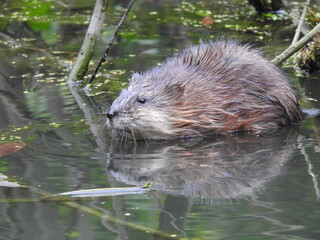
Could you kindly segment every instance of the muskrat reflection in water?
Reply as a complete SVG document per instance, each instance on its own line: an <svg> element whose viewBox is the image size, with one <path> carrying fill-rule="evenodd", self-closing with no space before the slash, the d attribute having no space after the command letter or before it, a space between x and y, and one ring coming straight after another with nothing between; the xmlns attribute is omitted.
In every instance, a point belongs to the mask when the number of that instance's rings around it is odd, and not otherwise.
<svg viewBox="0 0 320 240"><path fill-rule="evenodd" d="M243 131L258 133L265 130L277 128L292 124L304 119L305 115L299 105L293 89L282 72L270 62L261 56L259 52L252 49L247 45L241 45L233 41L216 41L190 47L179 54L167 60L159 66L140 74L135 73L132 77L128 87L121 92L118 98L114 101L107 114L107 123L119 137L126 135L136 138L159 139L166 139L190 136L200 136L214 134L225 134Z"/></svg>
<svg viewBox="0 0 320 240"><path fill-rule="evenodd" d="M237 199L250 196L258 196L267 188L270 181L284 173L288 164L296 154L298 136L304 142L304 136L299 134L299 126L288 126L262 136L250 134L241 134L234 136L219 135L200 141L166 141L159 143L159 141L150 141L146 144L143 140L137 145L128 141L126 148L114 142L107 159L107 173L112 176L118 181L129 185L140 186L150 183L150 189L167 194L181 195L190 198L215 199Z"/></svg>

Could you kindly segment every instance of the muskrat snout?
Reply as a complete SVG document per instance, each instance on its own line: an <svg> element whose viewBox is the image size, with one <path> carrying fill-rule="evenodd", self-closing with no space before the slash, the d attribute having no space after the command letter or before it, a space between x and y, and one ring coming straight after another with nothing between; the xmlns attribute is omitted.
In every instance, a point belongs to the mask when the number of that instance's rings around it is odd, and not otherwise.
<svg viewBox="0 0 320 240"><path fill-rule="evenodd" d="M106 115L109 120L111 121L118 113L117 111L113 111L112 109L109 109Z"/></svg>

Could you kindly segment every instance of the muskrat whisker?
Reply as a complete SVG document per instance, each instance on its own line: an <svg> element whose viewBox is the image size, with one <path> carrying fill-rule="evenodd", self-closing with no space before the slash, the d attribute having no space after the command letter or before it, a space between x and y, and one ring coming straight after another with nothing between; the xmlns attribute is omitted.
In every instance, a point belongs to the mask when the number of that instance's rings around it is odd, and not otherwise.
<svg viewBox="0 0 320 240"><path fill-rule="evenodd" d="M92 128L97 129L98 127L99 131L99 136L101 136L101 135L104 131L106 126L106 122L104 117L99 117L101 118L96 118L91 120L91 122L87 121L86 124L89 125L84 131L84 134L88 134L90 131L92 134Z"/></svg>
<svg viewBox="0 0 320 240"><path fill-rule="evenodd" d="M102 107L99 107L100 109L105 108L106 110L110 108L111 106L110 102L107 102L109 101L105 99L101 100L96 100L95 98L94 103L94 104ZM92 99L91 97L91 101L93 101Z"/></svg>
<svg viewBox="0 0 320 240"><path fill-rule="evenodd" d="M122 145L125 134L125 132L126 131L122 130L120 132L120 145Z"/></svg>
<svg viewBox="0 0 320 240"><path fill-rule="evenodd" d="M142 130L141 132L141 130L139 127L137 128L141 135L146 144L146 148L150 147L149 146L147 139L144 134Z"/></svg>
<svg viewBox="0 0 320 240"><path fill-rule="evenodd" d="M131 134L132 138L134 138L134 134L133 136L132 133L133 129L132 128L128 126L128 123L125 128L124 134L125 142L125 147L128 148L127 144L128 142L127 140L130 135L128 134Z"/></svg>
<svg viewBox="0 0 320 240"><path fill-rule="evenodd" d="M105 123L100 124L102 123L94 125L95 129L98 125L99 127L99 132L98 133L100 137L103 133L104 133L106 128L107 128L107 124ZM102 126L102 127L99 126L103 125Z"/></svg>
<svg viewBox="0 0 320 240"><path fill-rule="evenodd" d="M133 153L135 154L135 153L137 146L137 142L134 132L134 131L131 127L131 132L133 140L134 145L134 149Z"/></svg>

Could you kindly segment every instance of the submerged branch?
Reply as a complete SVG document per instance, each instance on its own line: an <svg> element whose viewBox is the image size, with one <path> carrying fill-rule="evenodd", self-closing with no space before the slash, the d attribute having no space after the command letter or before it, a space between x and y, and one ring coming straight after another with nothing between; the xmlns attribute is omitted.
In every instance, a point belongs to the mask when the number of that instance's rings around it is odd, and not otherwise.
<svg viewBox="0 0 320 240"><path fill-rule="evenodd" d="M84 212L95 216L108 221L125 226L125 227L144 232L154 236L160 237L162 239L180 239L179 237L157 230L146 227L136 224L128 222L122 220L107 214L106 213L93 208L89 207L73 202L81 199L77 197L74 199L71 195L74 193L84 193L84 195L90 191L90 189L86 190L82 190L71 192L67 192L59 197L59 194L53 195L38 188L22 184L20 185L39 195L39 198L31 199L26 198L14 199L0 199L0 203L21 203L48 202L56 202L63 205L77 209ZM148 191L149 185L148 183L146 186L141 187L123 188L122 194L131 194L135 191L139 189L140 190L139 194L144 194ZM120 193L122 188L109 188L116 193ZM94 191L107 191L107 188L103 189L91 189ZM85 197L80 200L86 199Z"/></svg>
<svg viewBox="0 0 320 240"><path fill-rule="evenodd" d="M307 43L318 33L320 32L320 23L315 27L305 36L301 39L295 44L290 46L284 51L279 55L272 60L273 63L276 64L280 64L286 60L295 53L299 50Z"/></svg>
<svg viewBox="0 0 320 240"><path fill-rule="evenodd" d="M73 202L65 203L65 205L67 205L71 207L73 207L82 211L98 217L102 219L114 222L114 223L122 225L132 229L141 231L145 233L159 237L162 239L181 239L175 235L171 235L167 233L145 227L137 224L126 222L122 220L118 219L106 214L99 211L95 209L84 206Z"/></svg>
<svg viewBox="0 0 320 240"><path fill-rule="evenodd" d="M120 28L126 19L129 12L135 0L131 0L126 10L117 26L114 31L113 34L110 39L106 48L105 49L104 55L103 55L98 64L93 72L91 77L88 83L88 85L92 83L92 82L95 78L98 71L103 62L105 62L108 55L115 39L120 29Z"/></svg>
<svg viewBox="0 0 320 240"><path fill-rule="evenodd" d="M97 109L93 107L91 102L90 102L88 97L76 86L72 84L69 84L69 90L73 96L80 109L82 110L86 123L89 127L91 132L98 147L97 151L98 150L102 152L108 152L107 149L108 146L107 141L108 141L104 133L106 125L104 121L100 120L101 121L97 121L96 117L97 115L101 116L101 112Z"/></svg>

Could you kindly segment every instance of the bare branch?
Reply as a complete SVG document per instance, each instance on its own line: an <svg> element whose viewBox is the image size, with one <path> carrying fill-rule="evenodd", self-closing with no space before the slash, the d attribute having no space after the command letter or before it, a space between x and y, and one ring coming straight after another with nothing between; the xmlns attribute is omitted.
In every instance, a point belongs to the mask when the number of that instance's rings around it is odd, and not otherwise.
<svg viewBox="0 0 320 240"><path fill-rule="evenodd" d="M300 34L302 26L303 25L307 10L309 6L310 2L310 0L306 0L306 1L302 14L300 18L299 23L296 30L295 35L291 44L292 45L293 45L298 41Z"/></svg>
<svg viewBox="0 0 320 240"><path fill-rule="evenodd" d="M96 113L89 103L88 105L88 99L84 97L82 93L76 84L74 84L74 80L82 79L87 71L88 65L92 57L93 51L99 36L100 36L102 27L104 22L105 15L107 3L108 0L97 0L95 6L88 29L84 40L78 55L76 61L70 74L67 81L69 89L79 106L82 110L84 114L86 120L89 126L91 131L95 137L97 144L101 150L105 149L106 143L105 145L106 140L104 138L101 133L104 127L104 124L94 124L94 117Z"/></svg>
<svg viewBox="0 0 320 240"><path fill-rule="evenodd" d="M72 85L74 80L82 79L87 71L88 65L92 57L93 51L99 36L100 36L101 31L105 17L105 13L108 0L96 0L95 8L94 9L88 29L84 40L78 55L75 63L68 78L67 84Z"/></svg>
<svg viewBox="0 0 320 240"><path fill-rule="evenodd" d="M99 69L103 62L105 62L108 55L115 39L120 29L120 28L126 19L129 12L135 0L131 0L131 1L128 6L120 21L114 31L112 36L109 41L104 53L103 57L101 58L92 75L88 83L89 84L91 84L93 80L94 80Z"/></svg>
<svg viewBox="0 0 320 240"><path fill-rule="evenodd" d="M301 39L295 44L290 46L284 51L279 55L272 60L273 63L276 64L280 64L283 62L299 50L307 43L318 33L320 32L320 23L315 27L305 36Z"/></svg>

